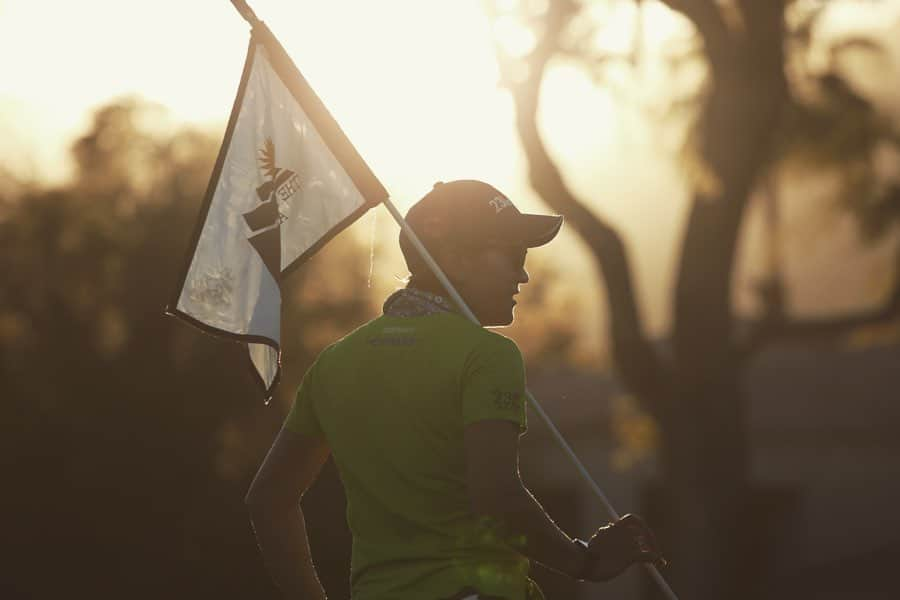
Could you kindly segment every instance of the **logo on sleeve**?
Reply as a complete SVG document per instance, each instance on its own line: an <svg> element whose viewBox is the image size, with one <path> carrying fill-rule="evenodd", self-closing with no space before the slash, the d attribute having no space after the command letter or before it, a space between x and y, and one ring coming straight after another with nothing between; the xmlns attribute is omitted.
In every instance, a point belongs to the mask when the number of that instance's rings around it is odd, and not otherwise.
<svg viewBox="0 0 900 600"><path fill-rule="evenodd" d="M494 396L494 404L496 408L503 410L509 410L518 408L522 394L518 391L504 391L495 388L491 391Z"/></svg>

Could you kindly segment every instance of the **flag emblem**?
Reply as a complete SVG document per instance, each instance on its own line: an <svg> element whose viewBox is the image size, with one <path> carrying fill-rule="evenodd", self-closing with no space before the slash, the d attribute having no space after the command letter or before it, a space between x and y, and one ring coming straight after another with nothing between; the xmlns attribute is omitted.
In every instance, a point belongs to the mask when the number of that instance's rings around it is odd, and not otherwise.
<svg viewBox="0 0 900 600"><path fill-rule="evenodd" d="M266 25L256 21L235 103L211 179L179 289L166 310L211 333L246 343L255 372L269 399L280 374L281 284L287 274L315 253L322 245L368 210L387 198L386 190L372 173Z"/></svg>
<svg viewBox="0 0 900 600"><path fill-rule="evenodd" d="M267 180L255 190L260 202L258 206L243 215L245 220L251 231L248 240L259 255L269 272L275 280L280 282L281 274L281 225L289 218L291 198L301 189L301 181L297 174L289 169L283 169L276 166L275 147L271 139L267 139L260 153L259 164Z"/></svg>

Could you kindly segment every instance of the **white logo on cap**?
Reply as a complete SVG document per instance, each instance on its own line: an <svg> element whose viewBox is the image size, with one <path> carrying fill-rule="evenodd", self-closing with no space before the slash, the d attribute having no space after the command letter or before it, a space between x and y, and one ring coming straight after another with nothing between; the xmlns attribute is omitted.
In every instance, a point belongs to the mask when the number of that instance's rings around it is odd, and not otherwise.
<svg viewBox="0 0 900 600"><path fill-rule="evenodd" d="M488 202L495 209L496 213L500 213L504 209L512 205L511 201L501 196L496 196Z"/></svg>

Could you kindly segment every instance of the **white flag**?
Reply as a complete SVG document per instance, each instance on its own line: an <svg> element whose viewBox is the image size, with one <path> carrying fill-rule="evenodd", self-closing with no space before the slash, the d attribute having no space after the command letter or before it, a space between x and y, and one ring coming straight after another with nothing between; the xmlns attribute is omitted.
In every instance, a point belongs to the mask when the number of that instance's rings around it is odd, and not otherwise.
<svg viewBox="0 0 900 600"><path fill-rule="evenodd" d="M265 25L256 23L235 104L208 190L183 277L168 310L211 333L247 343L250 358L268 399L280 373L280 283L284 276L367 210L385 199L387 194Z"/></svg>

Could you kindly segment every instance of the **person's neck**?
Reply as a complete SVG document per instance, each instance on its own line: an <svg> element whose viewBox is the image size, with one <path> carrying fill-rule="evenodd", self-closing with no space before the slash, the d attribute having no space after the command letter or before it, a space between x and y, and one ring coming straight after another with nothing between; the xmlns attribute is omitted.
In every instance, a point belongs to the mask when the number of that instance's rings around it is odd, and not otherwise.
<svg viewBox="0 0 900 600"><path fill-rule="evenodd" d="M449 299L449 295L447 292L439 282L430 282L411 280L407 283L406 288L410 288Z"/></svg>
<svg viewBox="0 0 900 600"><path fill-rule="evenodd" d="M450 310L457 313L464 314L463 310L439 282L419 281L411 280L406 284L406 289L422 292L430 295L439 297L443 305L450 307Z"/></svg>

